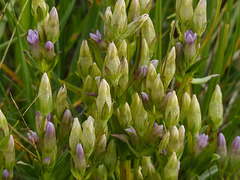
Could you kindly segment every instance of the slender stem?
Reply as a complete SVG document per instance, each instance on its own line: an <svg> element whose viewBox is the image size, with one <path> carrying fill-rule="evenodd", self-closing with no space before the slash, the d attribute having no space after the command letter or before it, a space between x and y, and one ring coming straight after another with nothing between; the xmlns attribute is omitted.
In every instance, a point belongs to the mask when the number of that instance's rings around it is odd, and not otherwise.
<svg viewBox="0 0 240 180"><path fill-rule="evenodd" d="M161 48L162 38L161 40L162 32L162 0L157 0L156 3L156 7L155 14L156 24L155 22L156 26L155 27L157 36L159 37L158 41L158 45L156 53L155 57L159 60L159 64L160 64L162 64L161 63L161 59L162 53ZM159 65L159 70L160 69L160 65Z"/></svg>
<svg viewBox="0 0 240 180"><path fill-rule="evenodd" d="M121 159L120 160L120 180L130 180L131 178L131 160Z"/></svg>
<svg viewBox="0 0 240 180"><path fill-rule="evenodd" d="M137 179L138 177L138 171L139 167L140 159L135 158L134 161L134 172L133 179Z"/></svg>

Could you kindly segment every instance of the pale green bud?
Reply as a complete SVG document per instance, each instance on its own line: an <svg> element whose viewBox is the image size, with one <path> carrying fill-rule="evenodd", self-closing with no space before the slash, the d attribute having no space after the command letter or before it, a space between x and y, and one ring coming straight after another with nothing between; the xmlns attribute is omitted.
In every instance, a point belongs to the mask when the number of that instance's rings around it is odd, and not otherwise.
<svg viewBox="0 0 240 180"><path fill-rule="evenodd" d="M194 29L196 33L197 31L198 36L201 37L204 32L206 28L207 16L207 11L206 13L207 8L207 4L206 0L200 0L197 5L194 12L193 23L194 21Z"/></svg>
<svg viewBox="0 0 240 180"><path fill-rule="evenodd" d="M107 180L108 178L108 172L105 165L103 164L101 165L99 165L96 170L96 176L102 180Z"/></svg>
<svg viewBox="0 0 240 180"><path fill-rule="evenodd" d="M131 22L140 16L140 4L139 0L132 0L129 8L128 15L128 20L129 24Z"/></svg>
<svg viewBox="0 0 240 180"><path fill-rule="evenodd" d="M154 123L153 127L151 131L147 136L146 140L147 144L151 145L157 142L158 143L157 139L158 140L159 140L162 134L163 129L163 125L157 125L157 123Z"/></svg>
<svg viewBox="0 0 240 180"><path fill-rule="evenodd" d="M69 145L71 149L71 154L73 155L76 151L77 144L79 143L82 136L82 129L80 124L78 118L74 118L74 120L71 131L69 139Z"/></svg>
<svg viewBox="0 0 240 180"><path fill-rule="evenodd" d="M96 151L95 149L94 156L96 157L101 156L106 150L106 145L107 143L106 136L104 133L100 138L96 146Z"/></svg>
<svg viewBox="0 0 240 180"><path fill-rule="evenodd" d="M132 98L132 102L130 107L132 115L133 123L133 125L137 132L140 137L143 137L148 125L148 114L145 110L143 106L142 102L138 94L139 93L135 93Z"/></svg>
<svg viewBox="0 0 240 180"><path fill-rule="evenodd" d="M157 73L155 68L150 62L150 65L149 65L147 74L146 79L146 87L151 90L153 89L153 85L154 81L157 77Z"/></svg>
<svg viewBox="0 0 240 180"><path fill-rule="evenodd" d="M53 44L58 40L60 33L59 26L59 22L58 13L55 7L53 7L50 12L48 19L49 20L45 22L44 25L45 30L46 38L47 41L51 41Z"/></svg>
<svg viewBox="0 0 240 180"><path fill-rule="evenodd" d="M210 102L209 107L209 111L210 123L215 131L216 130L217 130L221 125L223 121L223 113L222 96L221 90L219 86L220 85L216 85L215 91L213 93Z"/></svg>
<svg viewBox="0 0 240 180"><path fill-rule="evenodd" d="M88 75L84 83L83 87L82 96L82 100L87 107L91 106L94 102L95 101L95 97L91 96L88 94L86 93L97 93L97 88L95 79L93 78L89 75Z"/></svg>
<svg viewBox="0 0 240 180"><path fill-rule="evenodd" d="M110 174L113 172L116 167L117 163L117 159L116 144L113 138L109 143L107 149L106 154L105 152L104 163L107 169Z"/></svg>
<svg viewBox="0 0 240 180"><path fill-rule="evenodd" d="M151 161L150 157L143 156L142 159L142 171L145 178L145 179L154 180L161 180L161 178L159 174L156 170Z"/></svg>
<svg viewBox="0 0 240 180"><path fill-rule="evenodd" d="M180 9L180 18L183 24L187 24L190 23L190 22L193 17L193 11L192 0L182 0L181 6Z"/></svg>
<svg viewBox="0 0 240 180"><path fill-rule="evenodd" d="M128 63L126 58L125 58L121 60L120 69L122 76L120 78L118 83L119 91L117 95L119 97L124 93L128 86L129 76L129 70Z"/></svg>
<svg viewBox="0 0 240 180"><path fill-rule="evenodd" d="M152 7L152 2L153 4L152 0L140 0L140 10L141 14L148 13L149 13Z"/></svg>
<svg viewBox="0 0 240 180"><path fill-rule="evenodd" d="M107 122L109 118L110 118L112 114L113 108L112 100L111 99L110 88L106 80L104 79L102 79L98 90L98 95L96 100L96 104L98 116L99 120L101 120L105 122Z"/></svg>
<svg viewBox="0 0 240 180"><path fill-rule="evenodd" d="M54 47L53 43L50 41L49 41L45 44L44 49L45 59L47 63L48 64L52 63L53 59L54 60L56 53L55 55ZM41 49L43 48L41 47L40 47Z"/></svg>
<svg viewBox="0 0 240 180"><path fill-rule="evenodd" d="M155 60L151 60L150 62L155 68L156 69L157 69L159 62L157 59L153 59Z"/></svg>
<svg viewBox="0 0 240 180"><path fill-rule="evenodd" d="M150 62L150 54L148 45L146 39L143 39L142 42L142 47L140 60L139 64L140 66L147 65L149 68Z"/></svg>
<svg viewBox="0 0 240 180"><path fill-rule="evenodd" d="M187 120L187 122L188 132L189 130L194 137L195 137L199 130L200 130L201 126L201 115L200 106L198 101L195 94L194 96L193 94L192 99L190 105L191 108L189 108Z"/></svg>
<svg viewBox="0 0 240 180"><path fill-rule="evenodd" d="M67 101L67 90L65 84L60 88L60 89L57 95L56 99L55 108L55 112L58 119L61 120L64 112L65 112L65 110L69 108L69 105Z"/></svg>
<svg viewBox="0 0 240 180"><path fill-rule="evenodd" d="M185 136L185 129L183 125L180 126L178 132L179 130L179 142L180 148L184 146Z"/></svg>
<svg viewBox="0 0 240 180"><path fill-rule="evenodd" d="M162 66L162 73L163 79L164 87L166 90L168 86L173 78L173 77L175 73L176 66L175 65L175 60L176 56L175 47L173 47L169 53L168 52L167 58L164 62Z"/></svg>
<svg viewBox="0 0 240 180"><path fill-rule="evenodd" d="M127 102L119 109L118 110L118 119L120 126L124 129L129 128L129 126L132 126L132 120L131 111L129 106Z"/></svg>
<svg viewBox="0 0 240 180"><path fill-rule="evenodd" d="M35 19L39 22L42 22L45 18L47 15L49 8L47 4L46 5L45 0L32 0L31 11L31 13Z"/></svg>
<svg viewBox="0 0 240 180"><path fill-rule="evenodd" d="M55 127L53 124L54 123L48 122L46 128L44 139L43 146L44 144L43 148L44 146L44 153L46 156L47 158L47 154L48 155L52 152L54 151L56 143Z"/></svg>
<svg viewBox="0 0 240 180"><path fill-rule="evenodd" d="M181 123L185 125L184 126L188 129L187 124L187 118L190 106L191 100L191 99L188 93L186 91L183 95L181 104L181 108L180 119Z"/></svg>
<svg viewBox="0 0 240 180"><path fill-rule="evenodd" d="M94 78L98 76L101 76L101 72L96 63L94 62L91 67L91 71L90 75L93 79Z"/></svg>
<svg viewBox="0 0 240 180"><path fill-rule="evenodd" d="M105 12L104 19L104 33L106 37L109 41L112 41L113 39L113 31L111 25L112 13L111 8L112 7L108 6Z"/></svg>
<svg viewBox="0 0 240 180"><path fill-rule="evenodd" d="M83 130L81 140L82 144L84 149L85 155L87 158L90 156L93 151L95 143L96 138L95 135L94 120L90 115L87 120L83 122L82 126L83 128Z"/></svg>
<svg viewBox="0 0 240 180"><path fill-rule="evenodd" d="M158 74L154 81L153 80L151 95L152 100L157 109L159 109L161 105L161 103L164 97L164 89L163 84L160 77L160 74Z"/></svg>
<svg viewBox="0 0 240 180"><path fill-rule="evenodd" d="M167 132L163 137L163 138L160 143L158 151L159 154L163 154L163 150L166 150L168 146L170 136L170 132Z"/></svg>
<svg viewBox="0 0 240 180"><path fill-rule="evenodd" d="M92 58L89 48L88 44L86 40L83 40L80 48L80 52L78 62L78 72L81 78L85 81L86 77L90 74L90 68L92 65Z"/></svg>
<svg viewBox="0 0 240 180"><path fill-rule="evenodd" d="M179 163L177 159L176 153L174 151L171 156L169 158L167 163L164 168L164 172L163 174L164 180L173 180L177 179L178 173L178 163Z"/></svg>
<svg viewBox="0 0 240 180"><path fill-rule="evenodd" d="M124 57L125 58L127 58L127 43L125 39L120 41L119 42L117 46L118 51L118 55L120 59Z"/></svg>
<svg viewBox="0 0 240 180"><path fill-rule="evenodd" d="M9 132L8 123L4 115L1 110L0 108L0 130L2 130L4 134L5 137Z"/></svg>
<svg viewBox="0 0 240 180"><path fill-rule="evenodd" d="M115 5L115 6L112 17L111 21L111 25L114 33L115 33L116 36L119 36L123 31L126 28L127 24L127 19L126 10L125 1L123 0L118 0Z"/></svg>
<svg viewBox="0 0 240 180"><path fill-rule="evenodd" d="M165 113L165 121L167 122L165 122L168 128L171 129L173 128L173 126L177 125L178 121L179 123L179 118L180 112L178 100L176 95L175 91L173 91L169 98L166 108Z"/></svg>
<svg viewBox="0 0 240 180"><path fill-rule="evenodd" d="M105 78L112 83L113 86L115 86L117 85L119 80L121 76L120 67L120 61L118 56L118 52L116 47L113 41L112 43L110 43L107 50L107 54L104 61L103 68L103 77Z"/></svg>
<svg viewBox="0 0 240 180"><path fill-rule="evenodd" d="M144 40L145 38L149 47L150 47L151 44L156 35L155 32L154 26L150 17L148 17L148 18L144 23L142 27L142 37Z"/></svg>
<svg viewBox="0 0 240 180"><path fill-rule="evenodd" d="M77 145L74 159L75 168L80 174L80 176L83 176L85 171L86 163L86 161L84 151L82 146L81 143L77 143L79 144Z"/></svg>
<svg viewBox="0 0 240 180"><path fill-rule="evenodd" d="M48 77L46 73L44 73L42 77L41 82L40 84L38 94L39 96L38 100L39 98L39 109L42 114L46 115L52 111L53 107L52 96L52 92L50 82Z"/></svg>
<svg viewBox="0 0 240 180"><path fill-rule="evenodd" d="M128 133L129 137L129 139L132 146L133 144L133 147L137 148L139 146L140 140L138 135L135 129L131 126L130 127L130 128L124 130Z"/></svg>
<svg viewBox="0 0 240 180"><path fill-rule="evenodd" d="M72 116L71 112L67 109L64 113L62 117L62 118L59 131L60 133L60 137L63 138L68 137L69 135L70 130L71 126L71 122Z"/></svg>
<svg viewBox="0 0 240 180"><path fill-rule="evenodd" d="M174 152L178 152L179 148L180 150L179 137L179 132L176 126L175 126L171 129L170 134L170 136L168 146L170 151Z"/></svg>
<svg viewBox="0 0 240 180"><path fill-rule="evenodd" d="M12 134L11 136L10 134L9 139L4 151L5 167L7 169L11 172L12 168L13 169L15 162L15 153L14 140Z"/></svg>

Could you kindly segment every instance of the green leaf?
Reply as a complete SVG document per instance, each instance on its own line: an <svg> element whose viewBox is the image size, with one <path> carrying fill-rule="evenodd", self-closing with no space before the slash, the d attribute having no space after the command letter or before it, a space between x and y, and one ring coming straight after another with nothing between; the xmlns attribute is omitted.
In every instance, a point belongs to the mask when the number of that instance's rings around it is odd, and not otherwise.
<svg viewBox="0 0 240 180"><path fill-rule="evenodd" d="M191 66L187 69L186 73L190 73L190 72L194 73L198 72L201 67L203 67L203 66L206 62L208 58L208 57L209 56L205 57L197 61Z"/></svg>
<svg viewBox="0 0 240 180"><path fill-rule="evenodd" d="M193 78L191 82L193 84L204 84L208 82L211 78L219 76L219 74L212 74L214 75L210 75L203 78Z"/></svg>

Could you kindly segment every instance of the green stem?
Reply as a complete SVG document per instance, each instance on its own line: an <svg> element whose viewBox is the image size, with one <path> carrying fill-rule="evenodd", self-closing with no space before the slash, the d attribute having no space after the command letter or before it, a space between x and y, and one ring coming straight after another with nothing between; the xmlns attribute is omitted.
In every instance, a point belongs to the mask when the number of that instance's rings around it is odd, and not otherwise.
<svg viewBox="0 0 240 180"><path fill-rule="evenodd" d="M158 72L160 72L162 51L161 48L162 38L161 40L162 32L162 0L157 0L156 3L155 17L156 21L155 26L156 33L158 36L159 37L158 42L157 50L155 56L159 61L159 67Z"/></svg>
<svg viewBox="0 0 240 180"><path fill-rule="evenodd" d="M138 177L138 171L139 167L140 159L135 158L134 161L134 172L133 179L137 179Z"/></svg>
<svg viewBox="0 0 240 180"><path fill-rule="evenodd" d="M121 159L120 160L120 180L130 180L131 178L131 160Z"/></svg>

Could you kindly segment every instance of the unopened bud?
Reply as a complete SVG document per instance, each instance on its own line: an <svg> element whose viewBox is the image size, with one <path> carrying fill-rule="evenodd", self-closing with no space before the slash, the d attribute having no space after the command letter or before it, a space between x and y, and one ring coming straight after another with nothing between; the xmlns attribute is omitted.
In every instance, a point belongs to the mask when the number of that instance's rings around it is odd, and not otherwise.
<svg viewBox="0 0 240 180"><path fill-rule="evenodd" d="M165 113L165 121L167 122L165 122L168 128L171 129L173 128L173 126L177 125L178 121L179 123L179 119L180 111L178 101L175 91L174 90L169 98L166 108Z"/></svg>
<svg viewBox="0 0 240 180"><path fill-rule="evenodd" d="M175 47L173 47L169 53L168 52L167 58L164 62L162 68L162 73L163 79L164 87L166 90L168 86L173 78L173 75L174 77L176 67L175 66L175 62L176 56Z"/></svg>
<svg viewBox="0 0 240 180"><path fill-rule="evenodd" d="M209 112L210 122L214 130L217 130L221 125L223 121L223 113L222 96L221 90L219 86L220 85L216 85L215 91L213 93L210 101L209 108Z"/></svg>
<svg viewBox="0 0 240 180"><path fill-rule="evenodd" d="M30 130L30 133L27 133L27 134L29 141L32 141L30 142L34 141L35 143L39 143L40 140L36 132L34 132Z"/></svg>
<svg viewBox="0 0 240 180"><path fill-rule="evenodd" d="M108 6L105 12L104 19L104 33L106 37L109 41L112 41L113 39L113 31L111 25L112 13L111 8L112 7Z"/></svg>
<svg viewBox="0 0 240 180"><path fill-rule="evenodd" d="M4 151L5 167L6 169L11 170L12 170L15 164L15 153L14 140L12 134L11 136L10 134L9 139Z"/></svg>
<svg viewBox="0 0 240 180"><path fill-rule="evenodd" d="M118 0L115 5L115 6L112 17L111 21L111 25L114 33L118 36L121 34L126 27L127 23L127 19L126 10L125 1L123 0Z"/></svg>
<svg viewBox="0 0 240 180"><path fill-rule="evenodd" d="M179 130L179 142L180 148L184 146L185 136L185 129L183 125L180 126L178 132Z"/></svg>
<svg viewBox="0 0 240 180"><path fill-rule="evenodd" d="M58 40L60 33L59 26L59 22L58 13L55 7L53 7L50 12L49 17L47 22L45 22L45 28L47 41L51 41L53 44Z"/></svg>
<svg viewBox="0 0 240 180"><path fill-rule="evenodd" d="M116 144L113 138L109 143L107 149L106 154L105 152L104 164L106 165L106 169L107 168L109 173L111 174L114 170L116 168L117 160Z"/></svg>
<svg viewBox="0 0 240 180"><path fill-rule="evenodd" d="M205 148L208 143L208 135L202 134L199 136L198 132L197 135L197 142L195 148L195 152L197 155Z"/></svg>
<svg viewBox="0 0 240 180"><path fill-rule="evenodd" d="M33 16L38 22L42 22L45 18L48 12L49 8L48 6L45 2L45 0L32 0L31 11L31 12Z"/></svg>
<svg viewBox="0 0 240 180"><path fill-rule="evenodd" d="M41 113L46 115L51 112L53 107L52 96L52 92L50 82L48 77L46 73L44 73L42 77L41 82L40 84L38 93L39 97L39 108Z"/></svg>
<svg viewBox="0 0 240 180"><path fill-rule="evenodd" d="M3 170L2 179L4 180L8 180L9 178L9 173L7 169L5 169Z"/></svg>
<svg viewBox="0 0 240 180"><path fill-rule="evenodd" d="M45 59L48 64L50 64L53 59L54 61L55 54L54 50L54 46L52 42L50 41L49 41L45 44L44 51L45 55Z"/></svg>
<svg viewBox="0 0 240 180"><path fill-rule="evenodd" d="M157 73L155 67L150 63L147 74L146 79L146 87L150 90L154 89L153 88L153 85L154 81L157 77Z"/></svg>
<svg viewBox="0 0 240 180"><path fill-rule="evenodd" d="M150 56L149 49L146 39L143 39L142 42L142 47L140 60L139 64L140 66L147 65L149 68L150 62Z"/></svg>
<svg viewBox="0 0 240 180"><path fill-rule="evenodd" d="M134 146L132 147L136 147L135 148L139 146L140 140L138 134L135 129L131 126L130 127L130 128L124 130L128 133L130 141L130 143Z"/></svg>
<svg viewBox="0 0 240 180"><path fill-rule="evenodd" d="M108 178L108 172L105 165L103 164L101 165L99 165L96 170L96 174L99 179L103 180L107 180Z"/></svg>
<svg viewBox="0 0 240 180"><path fill-rule="evenodd" d="M154 81L153 80L151 95L152 100L156 108L159 109L162 103L162 101L164 97L164 89L163 84L160 77L160 74L158 74Z"/></svg>
<svg viewBox="0 0 240 180"><path fill-rule="evenodd" d="M176 126L175 126L171 129L170 134L170 136L168 146L170 151L174 152L178 152L179 148L180 150L179 137L179 132Z"/></svg>
<svg viewBox="0 0 240 180"><path fill-rule="evenodd" d="M140 4L139 0L132 0L129 8L128 15L128 20L129 24L131 22L140 16Z"/></svg>
<svg viewBox="0 0 240 180"><path fill-rule="evenodd" d="M169 141L170 136L170 132L167 132L163 137L163 138L160 143L158 151L158 153L164 154L162 153L166 150L164 149L167 149Z"/></svg>
<svg viewBox="0 0 240 180"><path fill-rule="evenodd" d="M191 100L191 99L188 93L186 92L185 92L182 97L181 108L180 118L182 125L183 123L186 128L188 132L189 130L189 129L187 125L188 125L187 123L187 119L190 106Z"/></svg>
<svg viewBox="0 0 240 180"><path fill-rule="evenodd" d="M1 110L0 108L0 131L2 128L4 135L5 137L9 132L8 123L4 115Z"/></svg>
<svg viewBox="0 0 240 180"><path fill-rule="evenodd" d="M173 152L171 156L168 159L167 163L164 168L164 172L163 175L164 179L168 180L172 180L177 179L178 173L178 162L177 157L175 152Z"/></svg>
<svg viewBox="0 0 240 180"><path fill-rule="evenodd" d="M127 59L125 58L121 60L120 69L122 75L121 76L118 83L119 89L118 97L119 97L124 93L128 86L129 73L129 69Z"/></svg>
<svg viewBox="0 0 240 180"><path fill-rule="evenodd" d="M86 161L83 148L81 144L82 143L78 143L76 149L76 151L74 161L75 165L75 169L79 171L81 175L83 175L85 171L86 163Z"/></svg>
<svg viewBox="0 0 240 180"><path fill-rule="evenodd" d="M71 123L72 115L70 111L70 110L67 109L64 113L62 117L62 118L59 131L60 133L60 137L63 138L68 137L69 135L70 130L71 126Z"/></svg>
<svg viewBox="0 0 240 180"><path fill-rule="evenodd" d="M148 18L144 23L142 27L142 37L144 40L145 38L149 47L150 47L151 44L156 35L155 32L154 26L150 17L148 17Z"/></svg>
<svg viewBox="0 0 240 180"><path fill-rule="evenodd" d="M142 102L145 110L146 108L147 111L151 111L152 109L153 104L152 103L150 99L149 98L148 94L144 92L141 92Z"/></svg>
<svg viewBox="0 0 240 180"><path fill-rule="evenodd" d="M181 20L184 25L188 25L193 17L193 11L192 0L182 0L181 6L180 9L180 16Z"/></svg>
<svg viewBox="0 0 240 180"><path fill-rule="evenodd" d="M64 112L69 108L69 105L67 101L67 90L65 84L60 88L60 89L58 93L56 98L55 109L56 115L59 120L61 120Z"/></svg>
<svg viewBox="0 0 240 180"><path fill-rule="evenodd" d="M35 120L36 130L37 134L39 134L40 136L41 132L42 120L42 116L40 112L39 111L35 111Z"/></svg>
<svg viewBox="0 0 240 180"><path fill-rule="evenodd" d="M190 105L190 106L188 113L187 122L188 132L189 130L194 138L200 129L201 127L201 112L199 103L195 94L194 96L193 94L192 99Z"/></svg>
<svg viewBox="0 0 240 180"><path fill-rule="evenodd" d="M69 145L71 149L71 154L75 153L76 151L77 144L79 143L82 136L82 129L80 124L78 118L74 118L74 120L70 135L69 141Z"/></svg>
<svg viewBox="0 0 240 180"><path fill-rule="evenodd" d="M117 47L118 51L118 55L120 59L124 58L122 57L127 58L127 43L125 39L120 41L119 42Z"/></svg>
<svg viewBox="0 0 240 180"><path fill-rule="evenodd" d="M131 111L128 103L126 102L118 111L118 119L120 126L124 129L128 128L130 125L131 127L133 122L132 121Z"/></svg>
<svg viewBox="0 0 240 180"><path fill-rule="evenodd" d="M157 125L156 123L155 127L154 125L151 131L147 137L146 141L148 145L149 143L149 145L153 144L159 140L162 134L163 129L163 125Z"/></svg>
<svg viewBox="0 0 240 180"><path fill-rule="evenodd" d="M157 59L153 59L155 60L151 60L150 63L155 67L153 68L157 69L159 62Z"/></svg>
<svg viewBox="0 0 240 180"><path fill-rule="evenodd" d="M94 120L90 115L87 120L83 122L82 126L83 128L83 130L81 140L84 150L86 157L88 158L91 154L94 148L96 138L95 135Z"/></svg>
<svg viewBox="0 0 240 180"><path fill-rule="evenodd" d="M98 96L96 100L97 112L99 120L102 120L103 122L107 122L110 117L111 117L113 108L112 100L111 99L110 88L106 80L104 79L102 79L100 84L98 92Z"/></svg>
<svg viewBox="0 0 240 180"><path fill-rule="evenodd" d="M233 141L230 148L229 152L230 164L232 169L238 169L240 165L240 138L238 135Z"/></svg>
<svg viewBox="0 0 240 180"><path fill-rule="evenodd" d="M51 162L49 155L48 157L47 157L43 160L43 164L47 166L49 166Z"/></svg>
<svg viewBox="0 0 240 180"><path fill-rule="evenodd" d="M216 152L220 157L219 162L222 167L223 167L225 160L227 156L227 152L226 141L224 136L221 132L218 136L217 144L217 148Z"/></svg>
<svg viewBox="0 0 240 180"><path fill-rule="evenodd" d="M88 44L86 40L83 40L80 48L80 52L78 62L78 72L81 78L85 81L85 80L87 76L87 74L88 76L90 72L90 68L92 65L92 58L89 48Z"/></svg>
<svg viewBox="0 0 240 180"><path fill-rule="evenodd" d="M152 7L152 5L153 1L151 0L140 0L140 10L141 14L148 13L149 13Z"/></svg>
<svg viewBox="0 0 240 180"><path fill-rule="evenodd" d="M55 129L54 125L50 122L48 122L47 125L45 134L44 139L44 149L46 153L54 151L54 150L56 143Z"/></svg>
<svg viewBox="0 0 240 180"><path fill-rule="evenodd" d="M94 153L94 156L97 157L103 154L106 150L106 146L107 142L106 140L106 136L104 133L100 138L96 146L96 149Z"/></svg>
<svg viewBox="0 0 240 180"><path fill-rule="evenodd" d="M34 31L30 29L29 31L28 29L28 33L27 40L30 46L31 53L33 58L37 60L42 60L42 48L39 42L39 34L37 30L34 30Z"/></svg>
<svg viewBox="0 0 240 180"><path fill-rule="evenodd" d="M198 36L201 37L204 32L206 28L207 16L207 4L206 0L200 0L197 5L194 12L194 16L193 19L195 32L197 32Z"/></svg>
<svg viewBox="0 0 240 180"><path fill-rule="evenodd" d="M107 50L107 54L105 60L104 59L103 70L103 77L105 78L112 83L113 86L115 86L117 85L119 80L121 76L120 67L120 60L118 56L118 52L116 47L113 41L112 43L110 43ZM121 1L123 0L118 0Z"/></svg>
<svg viewBox="0 0 240 180"><path fill-rule="evenodd" d="M95 97L89 95L89 93L97 93L97 91L96 82L94 78L93 78L89 75L88 75L84 83L83 87L82 96L82 100L87 107L89 107L94 103L95 99Z"/></svg>
<svg viewBox="0 0 240 180"><path fill-rule="evenodd" d="M92 78L96 78L97 76L101 76L101 72L96 63L94 62L91 67L91 71L90 75Z"/></svg>
<svg viewBox="0 0 240 180"><path fill-rule="evenodd" d="M194 63L192 60L194 56L196 53L196 44L197 34L192 32L191 30L187 30L184 35L185 41L185 48L184 53L187 59L188 64L191 65Z"/></svg>

